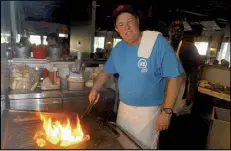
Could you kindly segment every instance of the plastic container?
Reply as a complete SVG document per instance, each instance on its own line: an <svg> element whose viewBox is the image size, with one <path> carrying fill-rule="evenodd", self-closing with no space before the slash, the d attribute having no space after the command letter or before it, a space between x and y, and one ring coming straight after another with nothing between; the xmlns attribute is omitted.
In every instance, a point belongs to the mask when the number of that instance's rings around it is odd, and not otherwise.
<svg viewBox="0 0 231 151"><path fill-rule="evenodd" d="M59 76L58 72L58 68L57 67L53 67L54 75L54 83L58 82L57 81L57 77Z"/></svg>
<svg viewBox="0 0 231 151"><path fill-rule="evenodd" d="M60 77L56 77L56 84L59 85L60 85L61 81L60 83L61 79Z"/></svg>
<svg viewBox="0 0 231 151"><path fill-rule="evenodd" d="M48 70L45 68L44 67L43 74L43 79L44 79L49 76L49 70Z"/></svg>
<svg viewBox="0 0 231 151"><path fill-rule="evenodd" d="M53 70L49 71L49 77L52 83L54 84L55 83L54 79L55 81L54 77L55 79L55 72L56 71Z"/></svg>
<svg viewBox="0 0 231 151"><path fill-rule="evenodd" d="M33 47L32 49L33 53L33 57L36 59L44 59L46 56L46 49L42 47Z"/></svg>
<svg viewBox="0 0 231 151"><path fill-rule="evenodd" d="M74 77L72 78L68 78L67 80L67 84L68 90L83 90L85 85L83 78L78 78Z"/></svg>

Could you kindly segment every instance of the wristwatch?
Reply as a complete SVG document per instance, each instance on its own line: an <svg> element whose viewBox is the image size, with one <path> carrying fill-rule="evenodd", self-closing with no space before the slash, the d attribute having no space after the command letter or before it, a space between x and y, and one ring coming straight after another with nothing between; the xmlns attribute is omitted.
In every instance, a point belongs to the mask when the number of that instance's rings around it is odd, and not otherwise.
<svg viewBox="0 0 231 151"><path fill-rule="evenodd" d="M173 114L173 110L170 108L165 108L161 109L166 113L169 114Z"/></svg>

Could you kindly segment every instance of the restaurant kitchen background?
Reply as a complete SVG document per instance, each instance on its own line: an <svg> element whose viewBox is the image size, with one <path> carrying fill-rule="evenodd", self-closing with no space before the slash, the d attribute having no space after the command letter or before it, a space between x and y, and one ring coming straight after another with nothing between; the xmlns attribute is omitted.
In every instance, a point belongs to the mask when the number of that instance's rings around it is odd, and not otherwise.
<svg viewBox="0 0 231 151"><path fill-rule="evenodd" d="M198 81L198 90L192 114L199 118L191 123L198 126L187 127L191 133L183 135L193 140L187 149L206 149L230 149L230 25L229 18L230 2L225 0L212 0L188 2L180 1L176 2L170 1L154 1L143 4L136 2L131 3L123 1L108 2L98 1L71 2L57 1L1 1L1 149L8 149L95 149L128 149L133 148L144 149L137 141L119 126L115 122L119 98L117 85L118 75L114 75L103 87L99 103L93 106L89 106L88 95L98 73L103 70L103 66L110 54L111 50L122 38L115 32L111 18L112 10L119 4L131 4L138 12L142 30L158 30L168 39L168 24L174 20L183 20L184 26L184 39L194 43L197 48L203 62L201 66ZM59 133L55 133L55 127L63 126ZM65 132L70 136L66 139L60 138ZM46 38L51 34L56 35L50 41ZM66 127L62 125L66 120L70 123ZM77 137L73 140L72 128ZM51 120L57 120L56 124L52 124Z"/></svg>

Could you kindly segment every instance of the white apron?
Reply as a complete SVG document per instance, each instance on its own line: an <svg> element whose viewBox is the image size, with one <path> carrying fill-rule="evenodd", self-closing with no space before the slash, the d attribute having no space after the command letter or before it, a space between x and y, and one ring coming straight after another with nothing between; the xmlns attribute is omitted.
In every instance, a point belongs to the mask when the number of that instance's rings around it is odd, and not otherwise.
<svg viewBox="0 0 231 151"><path fill-rule="evenodd" d="M175 104L173 108L173 112L178 116L178 115L182 115L185 114L190 113L190 111L192 104L188 106L186 104L186 99L182 99L185 91L186 85L186 75L184 72L183 80L179 91L178 96L176 100ZM180 62L179 52L180 54L180 49L182 45L182 40L181 40L178 46L176 53L176 55Z"/></svg>
<svg viewBox="0 0 231 151"><path fill-rule="evenodd" d="M158 140L159 136L159 132L156 129L156 120L160 112L160 106L143 107L131 106L127 105L121 101L120 101L117 118L117 124L119 125L136 139L136 140L143 145L141 145L142 149L157 149Z"/></svg>
<svg viewBox="0 0 231 151"><path fill-rule="evenodd" d="M157 131L155 126L156 124L156 120L160 112L160 106L140 107L127 105L121 101L120 101L117 118L117 124L119 125L126 131L136 139L136 140L143 145L141 145L142 149L157 149L158 140L159 136L159 132ZM138 53L138 57L146 58L146 59L150 57L152 50L153 47L157 38L158 34L160 34L159 32L151 31L144 31L143 34L139 48Z"/></svg>

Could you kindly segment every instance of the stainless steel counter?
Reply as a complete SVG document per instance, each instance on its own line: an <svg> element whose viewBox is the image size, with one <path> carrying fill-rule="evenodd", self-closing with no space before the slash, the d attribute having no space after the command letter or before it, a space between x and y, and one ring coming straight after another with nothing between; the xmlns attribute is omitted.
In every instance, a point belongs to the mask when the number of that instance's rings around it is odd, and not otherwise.
<svg viewBox="0 0 231 151"><path fill-rule="evenodd" d="M74 91L70 91L66 89L55 90L45 91L41 90L40 88L36 88L34 91L30 92L15 91L11 91L8 96L9 99L12 100L19 99L23 99L40 98L38 99L47 98L54 98L71 97L87 95L89 94L90 90L89 88L85 88L84 90Z"/></svg>
<svg viewBox="0 0 231 151"><path fill-rule="evenodd" d="M76 112L81 113L85 110L89 103L88 97L90 90L89 88L85 88L84 90L78 91L70 91L66 89L62 89L53 91L43 91L39 88L36 88L35 91L31 92L21 92L13 91L9 93L8 98L7 100L6 98L6 107L7 109L18 110L26 110L39 111L60 112ZM114 91L110 89L105 89L100 92L101 96L96 106L99 110L101 110L108 107L113 108L115 99L115 91Z"/></svg>

